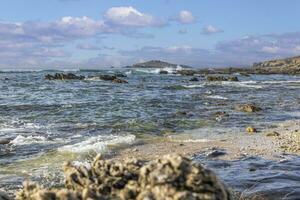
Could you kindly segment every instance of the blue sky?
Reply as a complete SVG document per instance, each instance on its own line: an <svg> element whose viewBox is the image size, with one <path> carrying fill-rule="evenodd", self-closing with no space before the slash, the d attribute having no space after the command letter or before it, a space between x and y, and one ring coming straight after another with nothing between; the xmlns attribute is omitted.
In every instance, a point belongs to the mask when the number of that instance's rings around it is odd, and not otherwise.
<svg viewBox="0 0 300 200"><path fill-rule="evenodd" d="M217 66L231 66L250 65L254 62L276 58L300 55L300 11L300 1L294 0L186 0L112 0L108 1L98 0L2 0L0 8L0 69L48 69L59 68L63 69L80 68L100 68L112 66L123 66L138 62L156 59L198 67Z"/></svg>

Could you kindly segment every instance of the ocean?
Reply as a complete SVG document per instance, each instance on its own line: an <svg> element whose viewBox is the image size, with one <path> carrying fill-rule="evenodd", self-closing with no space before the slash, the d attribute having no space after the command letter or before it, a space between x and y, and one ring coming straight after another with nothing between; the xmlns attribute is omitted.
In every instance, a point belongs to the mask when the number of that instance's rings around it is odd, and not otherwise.
<svg viewBox="0 0 300 200"><path fill-rule="evenodd" d="M288 120L300 119L300 77L285 75L256 75L244 76L236 74L240 82L208 82L204 76L198 75L199 82L190 82L191 77L174 74L160 74L158 69L113 69L109 70L80 70L71 73L88 77L104 74L124 73L129 84L118 84L93 78L87 78L83 80L51 81L43 79L45 75L55 71L0 72L0 138L10 140L9 144L0 146L0 188L15 190L21 187L22 182L27 179L41 181L47 185L60 184L63 178L60 171L63 162L69 160L84 163L98 153L112 153L121 146L125 147L139 141L163 138L170 136L191 140L223 138L229 135L242 134L247 126L254 125L258 129L275 126L277 122ZM237 104L254 103L264 110L254 114L239 112L234 109ZM225 116L216 116L216 112L226 112Z"/></svg>

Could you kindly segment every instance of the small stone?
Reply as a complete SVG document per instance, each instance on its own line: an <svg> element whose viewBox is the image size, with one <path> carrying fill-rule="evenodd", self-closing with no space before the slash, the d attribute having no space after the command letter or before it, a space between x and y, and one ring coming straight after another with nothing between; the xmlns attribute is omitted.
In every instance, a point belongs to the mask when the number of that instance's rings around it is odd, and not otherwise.
<svg viewBox="0 0 300 200"><path fill-rule="evenodd" d="M278 132L274 131L266 134L267 137L271 137L280 136L280 134Z"/></svg>
<svg viewBox="0 0 300 200"><path fill-rule="evenodd" d="M253 127L247 127L246 130L248 133L253 133L257 132L257 129Z"/></svg>

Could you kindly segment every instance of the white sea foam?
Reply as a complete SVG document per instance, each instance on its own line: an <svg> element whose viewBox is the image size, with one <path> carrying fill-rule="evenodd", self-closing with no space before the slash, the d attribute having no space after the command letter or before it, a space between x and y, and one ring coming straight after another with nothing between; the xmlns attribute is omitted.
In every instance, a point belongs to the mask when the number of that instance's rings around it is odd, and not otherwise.
<svg viewBox="0 0 300 200"><path fill-rule="evenodd" d="M167 67L156 69L158 68L140 68L134 69L135 71L145 73L155 74L159 74L161 70L162 71L166 71L170 74L175 73L175 72L183 69L180 65L177 65L176 68L172 67Z"/></svg>
<svg viewBox="0 0 300 200"><path fill-rule="evenodd" d="M207 97L207 98L216 99L227 100L228 98L218 95L210 95L208 96Z"/></svg>
<svg viewBox="0 0 300 200"><path fill-rule="evenodd" d="M262 85L258 85L256 81L245 81L235 82L225 81L222 81L218 82L207 82L204 84L209 85L220 85L234 87L239 87L254 88L259 89L265 87Z"/></svg>
<svg viewBox="0 0 300 200"><path fill-rule="evenodd" d="M76 153L84 153L88 152L93 151L97 153L105 152L106 151L108 146L122 144L129 144L135 141L135 136L133 135L109 135L107 136L98 136L92 137L84 141L75 144L63 146L58 149L60 151L64 151Z"/></svg>
<svg viewBox="0 0 300 200"><path fill-rule="evenodd" d="M96 76L94 77L87 77L83 80L92 81L102 81L104 80L100 79L101 78Z"/></svg>
<svg viewBox="0 0 300 200"><path fill-rule="evenodd" d="M20 135L19 134L16 138L11 141L10 140L10 144L17 146L20 145L26 145L40 143L50 143L54 141L49 140L45 137L41 136L25 136L27 137Z"/></svg>
<svg viewBox="0 0 300 200"><path fill-rule="evenodd" d="M198 84L200 85L183 85L183 87L188 88L201 88L205 85L201 84Z"/></svg>

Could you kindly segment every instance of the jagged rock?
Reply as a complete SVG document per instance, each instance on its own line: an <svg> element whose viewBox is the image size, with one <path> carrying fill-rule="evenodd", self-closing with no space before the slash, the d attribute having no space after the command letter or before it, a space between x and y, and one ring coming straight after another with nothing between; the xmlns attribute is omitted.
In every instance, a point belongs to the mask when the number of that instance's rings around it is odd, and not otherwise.
<svg viewBox="0 0 300 200"><path fill-rule="evenodd" d="M186 76L193 76L193 75L197 73L195 72L197 71L188 69L184 69L182 70L178 70L177 73L178 74Z"/></svg>
<svg viewBox="0 0 300 200"><path fill-rule="evenodd" d="M162 74L168 74L168 71L161 70L159 73Z"/></svg>
<svg viewBox="0 0 300 200"><path fill-rule="evenodd" d="M235 106L235 108L237 111L248 112L258 112L262 110L263 109L253 104L242 104L240 105Z"/></svg>
<svg viewBox="0 0 300 200"><path fill-rule="evenodd" d="M228 77L220 76L207 76L207 81L235 81L233 82L239 81L237 77L235 76Z"/></svg>
<svg viewBox="0 0 300 200"><path fill-rule="evenodd" d="M213 172L205 168L198 163L193 162L189 159L178 155L166 155L160 159L146 163L136 159L128 159L123 162L115 162L108 160L102 160L101 156L97 156L92 163L90 168L82 166L74 166L69 163L64 166L65 177L66 177L65 185L67 189L61 189L45 190L34 184L25 184L23 190L17 196L17 200L45 200L51 199L90 200L94 199L111 200L115 199L126 200L130 199L134 200L183 200L187 199L200 200L228 200L232 199L230 192L218 179Z"/></svg>
<svg viewBox="0 0 300 200"><path fill-rule="evenodd" d="M195 81L195 82L200 80L196 77L194 77L189 80L191 81Z"/></svg>
<svg viewBox="0 0 300 200"><path fill-rule="evenodd" d="M86 77L79 75L81 76L78 76L72 73L65 74L63 73L57 73L53 75L49 74L45 75L45 79L48 80L81 80L85 78Z"/></svg>

